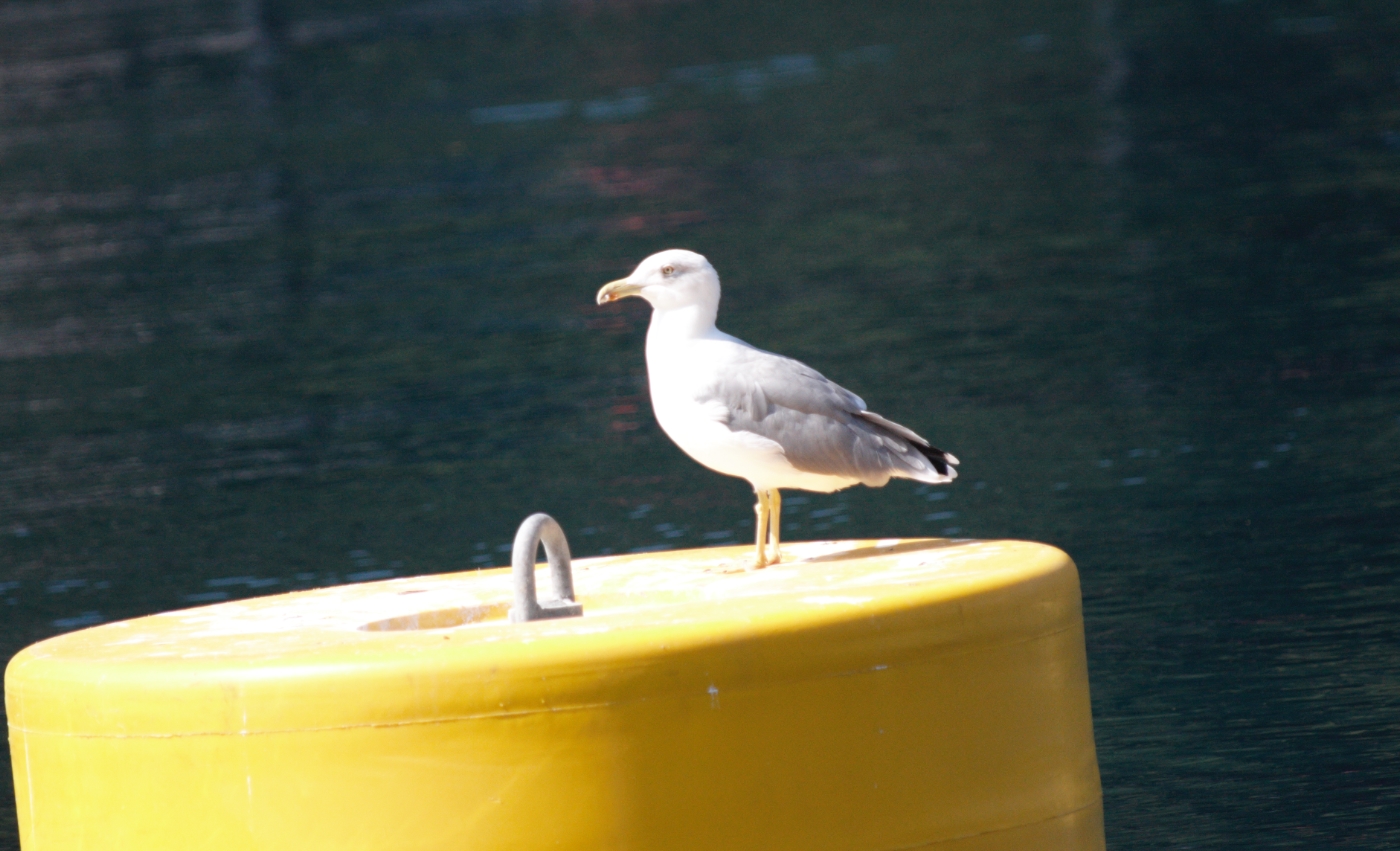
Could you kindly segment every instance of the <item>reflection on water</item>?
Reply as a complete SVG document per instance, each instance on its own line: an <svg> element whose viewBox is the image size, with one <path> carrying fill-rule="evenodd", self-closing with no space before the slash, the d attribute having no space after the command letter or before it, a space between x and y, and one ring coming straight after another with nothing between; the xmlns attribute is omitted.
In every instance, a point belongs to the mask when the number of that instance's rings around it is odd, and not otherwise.
<svg viewBox="0 0 1400 851"><path fill-rule="evenodd" d="M811 364L962 458L964 475L950 488L890 487L787 498L784 538L1023 537L1058 543L1080 562L1110 842L1115 848L1390 847L1400 842L1396 626L1400 449L1400 89L1394 4L1363 2L1328 8L1271 3L817 3L794 7L716 2L326 3L296 0L109 4L24 1L0 7L0 650L113 618L272 592L505 563L516 523L536 509L559 517L579 555L740 543L752 538L751 493L682 457L651 420L642 357L645 305L593 306L592 293L657 249L684 245L709 255L725 281L721 328ZM14 843L13 807L0 805L0 847Z"/></svg>

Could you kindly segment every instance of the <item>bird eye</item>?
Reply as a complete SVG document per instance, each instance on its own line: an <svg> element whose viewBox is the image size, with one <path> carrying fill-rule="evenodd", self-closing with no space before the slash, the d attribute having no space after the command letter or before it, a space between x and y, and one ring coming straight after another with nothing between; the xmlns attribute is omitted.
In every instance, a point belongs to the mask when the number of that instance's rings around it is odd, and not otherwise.
<svg viewBox="0 0 1400 851"><path fill-rule="evenodd" d="M670 265L666 265L660 270L663 276L671 276L675 271L675 267Z"/></svg>

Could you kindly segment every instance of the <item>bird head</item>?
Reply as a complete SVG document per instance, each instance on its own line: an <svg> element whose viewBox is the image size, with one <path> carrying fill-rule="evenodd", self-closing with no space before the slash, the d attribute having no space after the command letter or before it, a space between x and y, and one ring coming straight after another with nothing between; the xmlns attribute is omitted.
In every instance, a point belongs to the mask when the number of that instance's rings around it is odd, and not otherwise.
<svg viewBox="0 0 1400 851"><path fill-rule="evenodd" d="M668 310L697 305L717 309L720 292L719 279L714 269L702 255L684 249L670 249L652 255L643 260L628 277L608 283L597 292L597 303L601 305L630 296L641 296L657 310Z"/></svg>

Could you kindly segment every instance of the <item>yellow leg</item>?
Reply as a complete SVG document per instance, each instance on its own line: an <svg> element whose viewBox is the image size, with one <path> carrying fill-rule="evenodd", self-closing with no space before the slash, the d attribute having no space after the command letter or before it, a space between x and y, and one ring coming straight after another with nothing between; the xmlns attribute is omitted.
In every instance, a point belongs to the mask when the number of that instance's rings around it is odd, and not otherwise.
<svg viewBox="0 0 1400 851"><path fill-rule="evenodd" d="M773 551L769 564L775 564L781 561L781 555L779 545L781 522L781 505L782 501L780 491L775 488L769 491L770 503L770 535Z"/></svg>
<svg viewBox="0 0 1400 851"><path fill-rule="evenodd" d="M755 506L756 520L756 552L754 569L759 569L765 567L767 563L766 554L766 547L770 509L769 491L756 489L757 502Z"/></svg>

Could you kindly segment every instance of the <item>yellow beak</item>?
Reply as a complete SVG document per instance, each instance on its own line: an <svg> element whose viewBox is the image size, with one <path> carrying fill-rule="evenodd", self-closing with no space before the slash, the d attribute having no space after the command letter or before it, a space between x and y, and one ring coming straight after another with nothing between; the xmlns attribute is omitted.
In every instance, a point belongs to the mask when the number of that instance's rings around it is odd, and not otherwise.
<svg viewBox="0 0 1400 851"><path fill-rule="evenodd" d="M606 284L597 293L597 304L603 305L622 298L639 295L643 287L632 283L626 279L621 279Z"/></svg>

